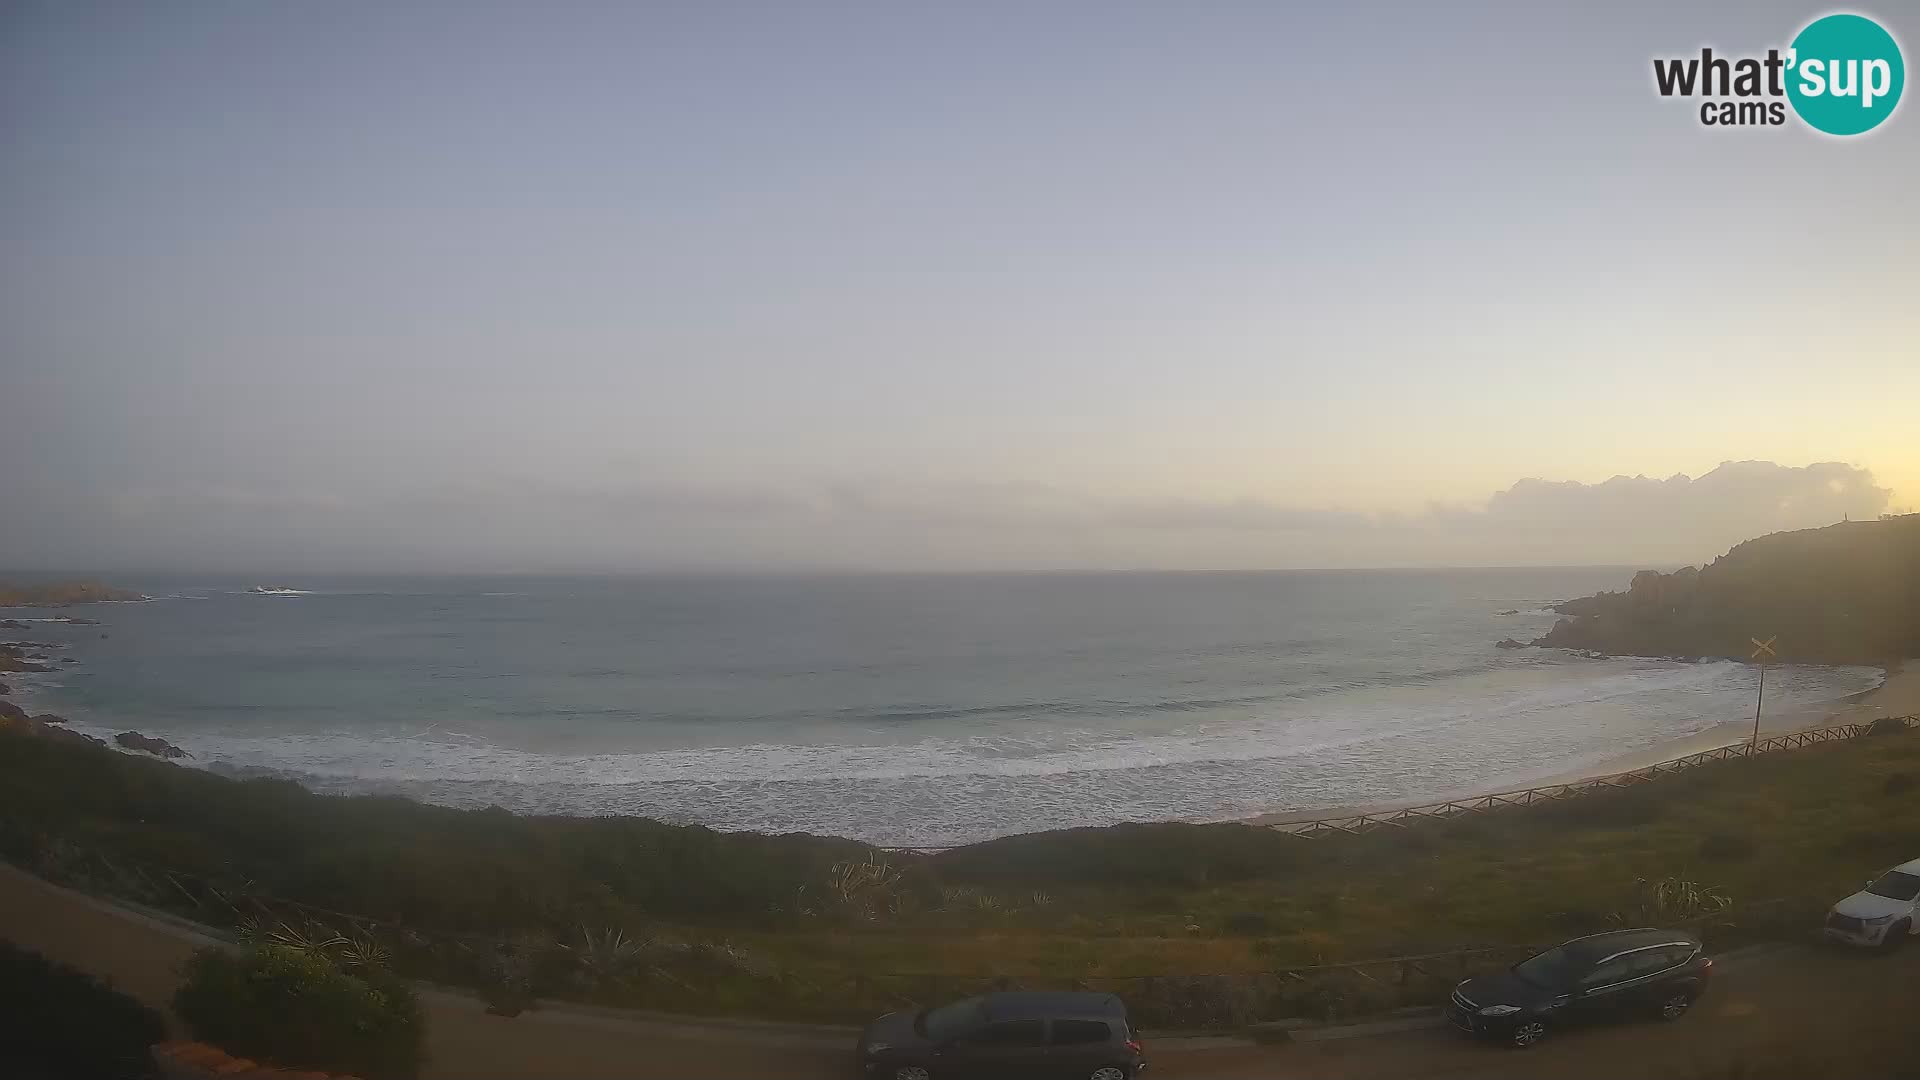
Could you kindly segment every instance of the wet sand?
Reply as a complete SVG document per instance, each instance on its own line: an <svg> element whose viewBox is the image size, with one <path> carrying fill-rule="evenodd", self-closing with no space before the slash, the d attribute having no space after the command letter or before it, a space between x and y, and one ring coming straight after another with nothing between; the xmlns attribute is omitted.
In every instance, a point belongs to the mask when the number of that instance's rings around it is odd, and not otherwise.
<svg viewBox="0 0 1920 1080"><path fill-rule="evenodd" d="M1516 790L1550 786L1623 773L1713 749L1745 743L1753 736L1751 722L1728 722L1693 735L1526 783L1479 788L1456 795L1455 799L1469 799ZM1760 735L1764 738L1810 729L1868 723L1886 716L1920 715L1920 660L1910 660L1889 668L1883 685L1853 698L1813 724L1798 723L1792 716L1770 722L1763 712ZM1283 811L1240 819L1250 825L1276 825L1389 812L1409 807L1430 805L1439 800L1420 799Z"/></svg>

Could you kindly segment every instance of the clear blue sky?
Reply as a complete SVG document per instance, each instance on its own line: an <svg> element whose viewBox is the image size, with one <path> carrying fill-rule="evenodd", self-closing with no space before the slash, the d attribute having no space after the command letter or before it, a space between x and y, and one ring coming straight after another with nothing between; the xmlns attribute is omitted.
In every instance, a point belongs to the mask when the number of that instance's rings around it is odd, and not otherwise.
<svg viewBox="0 0 1920 1080"><path fill-rule="evenodd" d="M1712 132L1651 89L1651 57L1781 46L1819 9L1770 1L1726 4L1138 4L10 3L0 23L0 448L13 515L0 566L97 563L493 569L811 566L1298 565L1708 558L1724 532L1638 529L1621 546L1431 535L1525 476L1594 485L1617 473L1700 476L1723 460L1852 463L1845 513L1920 503L1919 117L1912 102L1872 137L1836 142L1797 128ZM1811 475L1787 469L1726 513L1782 512ZM1914 52L1920 19L1891 5L1877 13Z"/></svg>

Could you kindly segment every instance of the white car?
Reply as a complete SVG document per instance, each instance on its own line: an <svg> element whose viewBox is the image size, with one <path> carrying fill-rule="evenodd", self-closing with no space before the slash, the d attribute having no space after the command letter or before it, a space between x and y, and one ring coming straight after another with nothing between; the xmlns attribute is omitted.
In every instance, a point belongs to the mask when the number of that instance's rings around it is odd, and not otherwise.
<svg viewBox="0 0 1920 1080"><path fill-rule="evenodd" d="M1823 929L1827 938L1847 944L1874 947L1894 947L1911 935L1920 934L1920 858L1896 867L1867 884L1866 888L1834 904Z"/></svg>

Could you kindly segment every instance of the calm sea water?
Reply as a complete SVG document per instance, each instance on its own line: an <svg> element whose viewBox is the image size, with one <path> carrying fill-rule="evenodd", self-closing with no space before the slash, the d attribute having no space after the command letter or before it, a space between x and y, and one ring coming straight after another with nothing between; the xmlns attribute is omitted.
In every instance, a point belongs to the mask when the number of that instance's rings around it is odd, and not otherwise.
<svg viewBox="0 0 1920 1080"><path fill-rule="evenodd" d="M287 776L323 792L397 792L436 802L529 811L640 814L725 828L832 833L892 844L953 844L1012 832L1133 820L1233 818L1263 812L1448 795L1544 777L1741 719L1751 709L1753 673L1735 664L1583 659L1558 652L1494 649L1500 637L1531 638L1552 625L1548 602L1626 584L1624 569L734 578L296 580L285 582L137 579L123 582L166 600L71 609L107 625L82 628L47 622L5 636L56 642L77 664L17 681L31 709L58 711L95 734L135 728L179 743L204 768ZM1875 669L1784 668L1769 674L1769 716L1811 715L1879 680ZM293 585L301 595L247 595L252 584ZM13 610L0 616L43 619L57 613Z"/></svg>

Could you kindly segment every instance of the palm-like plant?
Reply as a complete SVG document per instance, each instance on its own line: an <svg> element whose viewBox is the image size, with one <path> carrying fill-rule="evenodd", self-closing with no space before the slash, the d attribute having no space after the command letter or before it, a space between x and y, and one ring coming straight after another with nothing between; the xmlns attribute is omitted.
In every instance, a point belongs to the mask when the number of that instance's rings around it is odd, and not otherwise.
<svg viewBox="0 0 1920 1080"><path fill-rule="evenodd" d="M630 976L641 966L647 946L647 941L630 937L620 928L604 928L597 931L581 926L581 944L574 950L582 971L596 983L616 983Z"/></svg>
<svg viewBox="0 0 1920 1080"><path fill-rule="evenodd" d="M1634 885L1638 903L1631 912L1613 914L1612 921L1618 924L1644 925L1686 923L1708 920L1725 912L1733 906L1733 899L1723 888L1679 877L1668 877L1657 879L1636 879Z"/></svg>
<svg viewBox="0 0 1920 1080"><path fill-rule="evenodd" d="M355 933L343 939L336 949L336 960L343 969L350 971L373 971L386 969L390 963L390 954L385 947L369 935Z"/></svg>
<svg viewBox="0 0 1920 1080"><path fill-rule="evenodd" d="M872 919L878 912L889 910L892 898L898 895L902 876L901 871L871 852L863 861L835 863L829 870L827 886L829 893L839 905L863 918Z"/></svg>
<svg viewBox="0 0 1920 1080"><path fill-rule="evenodd" d="M293 923L269 917L266 921L250 918L242 921L238 929L241 940L248 944L263 943L272 944L313 956L329 957L333 950L348 943L348 939L320 923L309 920Z"/></svg>

